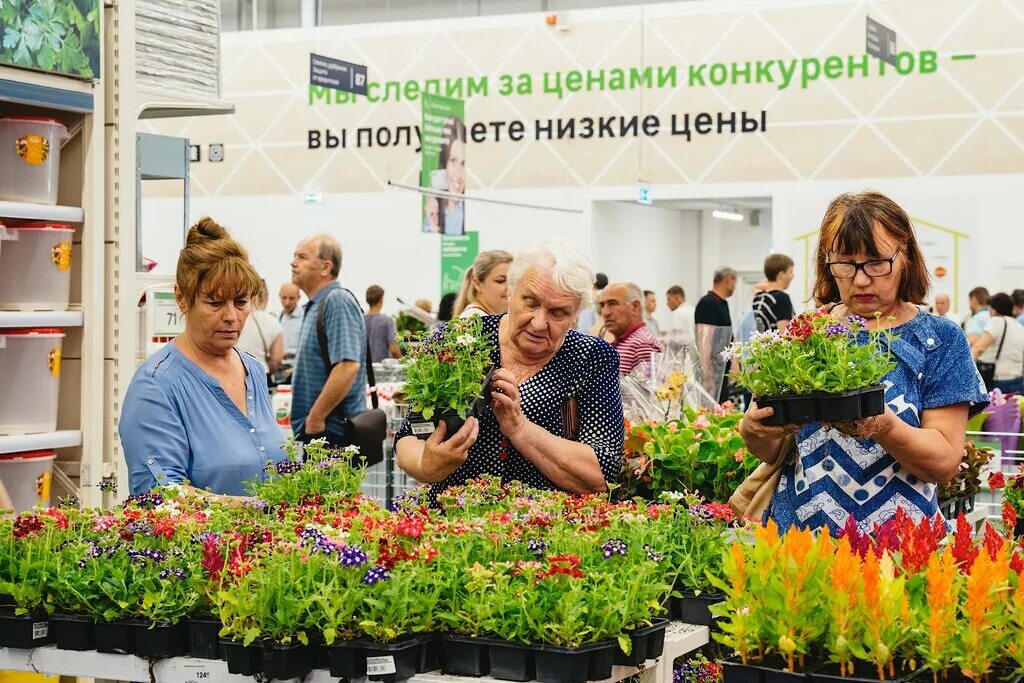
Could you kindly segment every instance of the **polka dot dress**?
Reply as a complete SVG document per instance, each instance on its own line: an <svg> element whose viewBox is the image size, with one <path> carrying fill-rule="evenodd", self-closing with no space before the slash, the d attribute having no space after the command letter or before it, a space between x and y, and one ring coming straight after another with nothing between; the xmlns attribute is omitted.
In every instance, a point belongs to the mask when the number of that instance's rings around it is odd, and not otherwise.
<svg viewBox="0 0 1024 683"><path fill-rule="evenodd" d="M604 340L569 330L562 346L552 359L536 374L519 385L521 406L527 419L559 437L565 437L562 416L562 403L573 396L578 400L580 441L593 448L606 481L614 481L619 474L624 436L624 424L618 372L619 354ZM501 433L495 417L489 405L481 417L478 440L470 449L467 461L445 480L431 486L431 494L435 495L447 488L484 474L501 476L504 481L518 480L536 488L547 489L557 488L535 465L518 453ZM500 353L497 340L501 316L482 317L484 334L495 339L490 358L496 367L500 367ZM395 436L395 443L412 433L407 420Z"/></svg>

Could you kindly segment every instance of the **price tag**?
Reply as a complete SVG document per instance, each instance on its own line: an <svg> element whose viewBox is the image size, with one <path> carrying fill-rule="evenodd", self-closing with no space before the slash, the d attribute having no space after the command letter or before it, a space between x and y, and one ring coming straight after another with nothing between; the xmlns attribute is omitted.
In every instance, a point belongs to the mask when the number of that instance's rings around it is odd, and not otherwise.
<svg viewBox="0 0 1024 683"><path fill-rule="evenodd" d="M393 656L381 656L379 657L367 657L366 661L367 667L367 676L390 674L396 673L395 661Z"/></svg>
<svg viewBox="0 0 1024 683"><path fill-rule="evenodd" d="M47 638L48 634L49 625L47 620L42 622L34 622L32 628L32 640Z"/></svg>
<svg viewBox="0 0 1024 683"><path fill-rule="evenodd" d="M181 313L175 300L173 292L153 291L152 295L153 317L153 336L176 336L184 332L184 317Z"/></svg>
<svg viewBox="0 0 1024 683"><path fill-rule="evenodd" d="M186 665L184 668L184 683L205 683L213 680L210 672L205 665Z"/></svg>
<svg viewBox="0 0 1024 683"><path fill-rule="evenodd" d="M411 430L413 434L417 436L422 435L427 435L432 434L435 428L433 422L413 422L411 425Z"/></svg>

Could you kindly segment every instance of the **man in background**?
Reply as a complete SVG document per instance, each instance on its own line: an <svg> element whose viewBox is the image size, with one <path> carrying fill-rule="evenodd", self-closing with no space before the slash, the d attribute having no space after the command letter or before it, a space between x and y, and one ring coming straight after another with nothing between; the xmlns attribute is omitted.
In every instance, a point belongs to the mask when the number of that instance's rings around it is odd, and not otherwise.
<svg viewBox="0 0 1024 683"><path fill-rule="evenodd" d="M651 334L656 335L660 335L660 329L654 314L657 309L657 297L654 291L648 290L644 290L644 322Z"/></svg>
<svg viewBox="0 0 1024 683"><path fill-rule="evenodd" d="M662 343L647 329L643 319L643 291L634 283L616 283L605 288L600 297L600 309L606 331L613 337L612 344L619 353L620 361L619 372L623 375L627 375L640 363L649 362L652 354L663 351Z"/></svg>
<svg viewBox="0 0 1024 683"><path fill-rule="evenodd" d="M702 369L702 383L709 394L721 403L727 400L729 393L729 380L723 376L728 369L723 367L720 353L731 340L735 332L732 328L731 316L727 300L735 291L738 276L733 268L723 267L715 271L713 279L713 287L697 304L694 315L695 324L700 338L697 343ZM701 325L728 329L729 333L720 332L707 337L702 334ZM717 386L716 378L723 375L721 385Z"/></svg>
<svg viewBox="0 0 1024 683"><path fill-rule="evenodd" d="M366 300L369 310L365 317L365 322L371 358L371 362L379 362L386 358L400 358L402 353L396 341L397 335L396 324L394 319L382 313L384 294L383 288L378 285L371 285L366 292Z"/></svg>
<svg viewBox="0 0 1024 683"><path fill-rule="evenodd" d="M284 331L284 339L286 358L289 354L293 357L298 347L299 335L302 326L303 314L302 310L298 305L300 297L300 290L298 286L290 282L282 285L279 292L279 297L282 309L278 316L278 320Z"/></svg>
<svg viewBox="0 0 1024 683"><path fill-rule="evenodd" d="M944 293L937 293L934 298L934 314L938 316L946 318L958 324L958 326L960 322L951 310L951 304L949 295Z"/></svg>
<svg viewBox="0 0 1024 683"><path fill-rule="evenodd" d="M666 301L669 312L665 331L673 345L677 344L692 344L694 340L694 309L686 303L686 297L684 289L678 285L674 285L667 290Z"/></svg>
<svg viewBox="0 0 1024 683"><path fill-rule="evenodd" d="M988 306L990 295L986 287L976 287L969 292L969 307L972 315L965 324L964 328L968 341L972 346L980 340L990 317Z"/></svg>
<svg viewBox="0 0 1024 683"><path fill-rule="evenodd" d="M732 268L725 267L715 270L712 289L700 299L694 312L694 320L695 324L713 325L719 327L732 327L732 322L727 299L732 296L735 291L737 280L737 274Z"/></svg>

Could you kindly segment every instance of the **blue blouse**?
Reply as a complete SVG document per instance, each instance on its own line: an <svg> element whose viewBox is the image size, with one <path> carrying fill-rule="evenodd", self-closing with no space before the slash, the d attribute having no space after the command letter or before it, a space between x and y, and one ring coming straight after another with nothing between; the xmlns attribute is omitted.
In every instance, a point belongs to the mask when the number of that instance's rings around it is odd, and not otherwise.
<svg viewBox="0 0 1024 683"><path fill-rule="evenodd" d="M125 396L118 428L130 479L130 492L135 494L147 491L156 486L187 481L194 486L217 494L246 495L242 482L263 477L266 460L279 461L287 458L283 446L285 439L273 413L264 370L254 356L238 351L246 371L247 416L242 413L217 381L184 355L172 340L152 356L136 371Z"/></svg>
<svg viewBox="0 0 1024 683"><path fill-rule="evenodd" d="M828 526L834 531L842 529L851 513L862 530L868 532L893 517L900 506L916 521L924 516L934 517L938 511L935 484L923 482L903 468L898 461L872 439L860 441L816 423L801 427L797 440L798 459L785 467L769 511L782 531L794 525L813 528ZM885 399L890 409L910 426L919 427L924 410L960 404L984 404L989 401L982 380L976 369L965 335L954 322L920 311L913 319L890 330L899 337L891 346L897 365L884 379ZM870 343L868 332L861 332L857 343Z"/></svg>
<svg viewBox="0 0 1024 683"><path fill-rule="evenodd" d="M624 420L619 381L619 355L605 340L569 330L562 346L540 371L519 385L521 407L528 420L563 438L562 404L565 399L575 396L578 405L580 441L593 448L606 481L614 482L620 472L624 434ZM484 474L500 476L504 482L517 480L537 488L553 490L556 486L533 464L506 442L491 408L487 406L479 420L478 440L469 450L467 460L445 480L431 485L432 498L449 487ZM484 335L492 335L491 362L496 367L500 367L500 349L497 341L499 324L503 316L482 317ZM412 434L410 424L406 419L395 437L395 443Z"/></svg>

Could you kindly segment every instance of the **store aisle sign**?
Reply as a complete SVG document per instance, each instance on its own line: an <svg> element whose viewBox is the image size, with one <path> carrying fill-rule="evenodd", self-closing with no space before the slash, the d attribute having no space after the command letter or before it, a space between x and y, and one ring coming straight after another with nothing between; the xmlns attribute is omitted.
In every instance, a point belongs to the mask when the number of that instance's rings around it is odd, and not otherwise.
<svg viewBox="0 0 1024 683"><path fill-rule="evenodd" d="M340 91L362 95L366 95L368 82L367 75L367 67L360 65L316 54L310 53L309 81L311 86L318 86L330 88Z"/></svg>
<svg viewBox="0 0 1024 683"><path fill-rule="evenodd" d="M184 332L184 317L181 313L174 296L173 291L151 291L152 314L151 323L152 329L150 335L162 337L179 335Z"/></svg>
<svg viewBox="0 0 1024 683"><path fill-rule="evenodd" d="M868 54L894 66L897 64L896 32L867 16L866 37L866 50Z"/></svg>
<svg viewBox="0 0 1024 683"><path fill-rule="evenodd" d="M468 232L462 235L441 235L441 295L452 292L458 293L467 270L471 269L479 250L478 232Z"/></svg>

